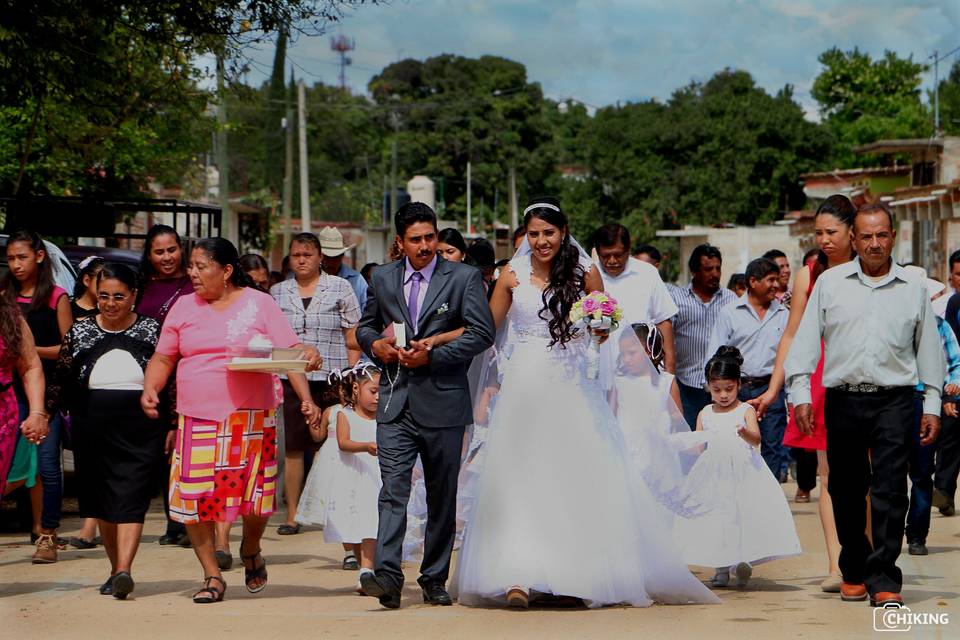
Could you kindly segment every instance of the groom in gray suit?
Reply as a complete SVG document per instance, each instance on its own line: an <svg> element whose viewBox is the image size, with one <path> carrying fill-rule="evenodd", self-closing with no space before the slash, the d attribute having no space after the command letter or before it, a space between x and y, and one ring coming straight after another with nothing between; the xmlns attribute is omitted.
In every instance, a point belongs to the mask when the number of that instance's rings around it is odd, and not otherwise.
<svg viewBox="0 0 960 640"><path fill-rule="evenodd" d="M420 583L425 603L447 605L453 603L445 589L456 528L456 492L465 425L472 423L472 402L466 374L472 359L493 344L495 328L478 269L438 258L436 213L424 203L408 203L395 213L396 236L406 257L373 270L365 311L357 331L357 339L364 352L381 368L378 414L377 447L382 480L375 573L361 573L360 580L364 594L377 597L386 608L398 608L404 579L401 562L412 471L418 454L423 462L428 510ZM426 338L462 328L464 333L449 343L432 348L422 342ZM398 348L395 337L384 337L383 332L395 322L404 325L408 346Z"/></svg>

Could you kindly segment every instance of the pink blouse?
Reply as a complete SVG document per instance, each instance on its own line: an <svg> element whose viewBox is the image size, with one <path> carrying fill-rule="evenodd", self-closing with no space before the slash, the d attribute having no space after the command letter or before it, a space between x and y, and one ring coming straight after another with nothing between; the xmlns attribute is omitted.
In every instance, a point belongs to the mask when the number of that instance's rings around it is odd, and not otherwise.
<svg viewBox="0 0 960 640"><path fill-rule="evenodd" d="M165 320L156 352L171 357L180 358L177 370L177 409L180 414L195 418L222 421L239 409L274 409L277 405L271 374L228 371L226 367L232 357L227 350L247 347L254 338L261 343L265 337L275 347L290 347L300 342L273 298L268 294L246 287L237 301L226 309L216 310L196 293L184 295L175 302Z"/></svg>

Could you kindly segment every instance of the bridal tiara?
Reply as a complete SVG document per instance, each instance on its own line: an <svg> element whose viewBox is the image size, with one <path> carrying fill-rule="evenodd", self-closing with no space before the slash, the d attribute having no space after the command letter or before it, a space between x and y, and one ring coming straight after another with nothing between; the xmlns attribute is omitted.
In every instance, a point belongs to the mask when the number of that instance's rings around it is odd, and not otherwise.
<svg viewBox="0 0 960 640"><path fill-rule="evenodd" d="M555 205L548 203L535 203L525 208L523 212L524 217L528 212L534 209L541 208L545 208L550 209L557 212L560 212L560 208Z"/></svg>

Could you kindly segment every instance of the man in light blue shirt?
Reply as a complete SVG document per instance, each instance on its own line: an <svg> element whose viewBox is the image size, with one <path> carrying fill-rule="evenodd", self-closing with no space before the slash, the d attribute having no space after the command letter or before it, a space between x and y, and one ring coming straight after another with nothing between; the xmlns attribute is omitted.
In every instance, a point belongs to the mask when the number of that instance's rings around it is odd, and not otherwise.
<svg viewBox="0 0 960 640"><path fill-rule="evenodd" d="M344 264L343 259L344 253L354 246L346 246L341 232L334 227L328 226L321 230L319 236L322 258L322 268L325 273L343 278L349 283L357 298L362 312L366 305L368 284L360 273Z"/></svg>
<svg viewBox="0 0 960 640"><path fill-rule="evenodd" d="M775 363L778 344L787 324L789 312L777 299L780 288L780 267L767 257L750 261L746 269L748 288L747 293L724 307L718 315L707 351L708 361L720 346L731 346L740 350L743 360L739 399L744 402L754 399L767 391ZM773 474L782 482L786 481L790 455L783 442L787 419L785 395L783 390L767 409L760 422L761 440L761 455Z"/></svg>

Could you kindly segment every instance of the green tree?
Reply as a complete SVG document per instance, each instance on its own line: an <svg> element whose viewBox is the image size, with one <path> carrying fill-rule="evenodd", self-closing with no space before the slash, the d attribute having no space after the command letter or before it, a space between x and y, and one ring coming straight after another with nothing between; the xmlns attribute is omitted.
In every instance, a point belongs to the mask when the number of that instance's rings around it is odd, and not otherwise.
<svg viewBox="0 0 960 640"><path fill-rule="evenodd" d="M869 54L856 49L846 52L833 48L821 54L818 59L824 68L814 82L811 93L819 105L824 122L836 137L835 162L838 166L863 165L864 159L852 153L853 147L881 139L926 137L932 134L932 119L927 108L921 101L921 75L928 67L909 58L904 59L887 50L881 59L873 60Z"/></svg>
<svg viewBox="0 0 960 640"><path fill-rule="evenodd" d="M940 81L939 93L941 120L941 129L948 135L960 135L960 59L952 65L948 78ZM933 98L931 94L929 102L933 104Z"/></svg>
<svg viewBox="0 0 960 640"><path fill-rule="evenodd" d="M547 178L553 173L555 161L549 152L552 135L549 121L545 115L542 91L539 84L528 82L524 65L492 55L474 59L444 54L423 61L406 60L390 65L370 81L369 89L376 106L375 113L381 128L390 132L381 150L384 166L389 166L390 142L397 141L401 175L423 174L445 180L447 216L463 217L466 207L466 165L471 162L474 204L482 197L490 204L499 191L502 210L494 213L503 219L507 209L506 197L507 179L511 166L516 168L518 191L521 195L541 191Z"/></svg>
<svg viewBox="0 0 960 640"><path fill-rule="evenodd" d="M652 240L656 230L684 224L736 223L749 225L773 221L782 211L803 205L803 193L797 185L798 174L818 168L830 150L831 138L819 125L806 121L788 86L772 96L757 86L748 72L725 70L704 83L693 83L675 92L667 103L651 101L601 109L595 116L592 130L584 136L592 177L602 187L592 192L600 201L600 220L618 220L630 227L638 241Z"/></svg>
<svg viewBox="0 0 960 640"><path fill-rule="evenodd" d="M0 191L12 193L24 192L137 191L151 178L163 176L208 146L203 114L209 95L197 87L202 73L195 65L200 56L213 53L227 60L233 77L245 68L244 47L265 38L285 24L301 33L317 33L339 16L343 5L363 4L363 0L179 0L168 2L113 2L109 0L61 0L57 2L25 2L0 0L0 152Z"/></svg>

